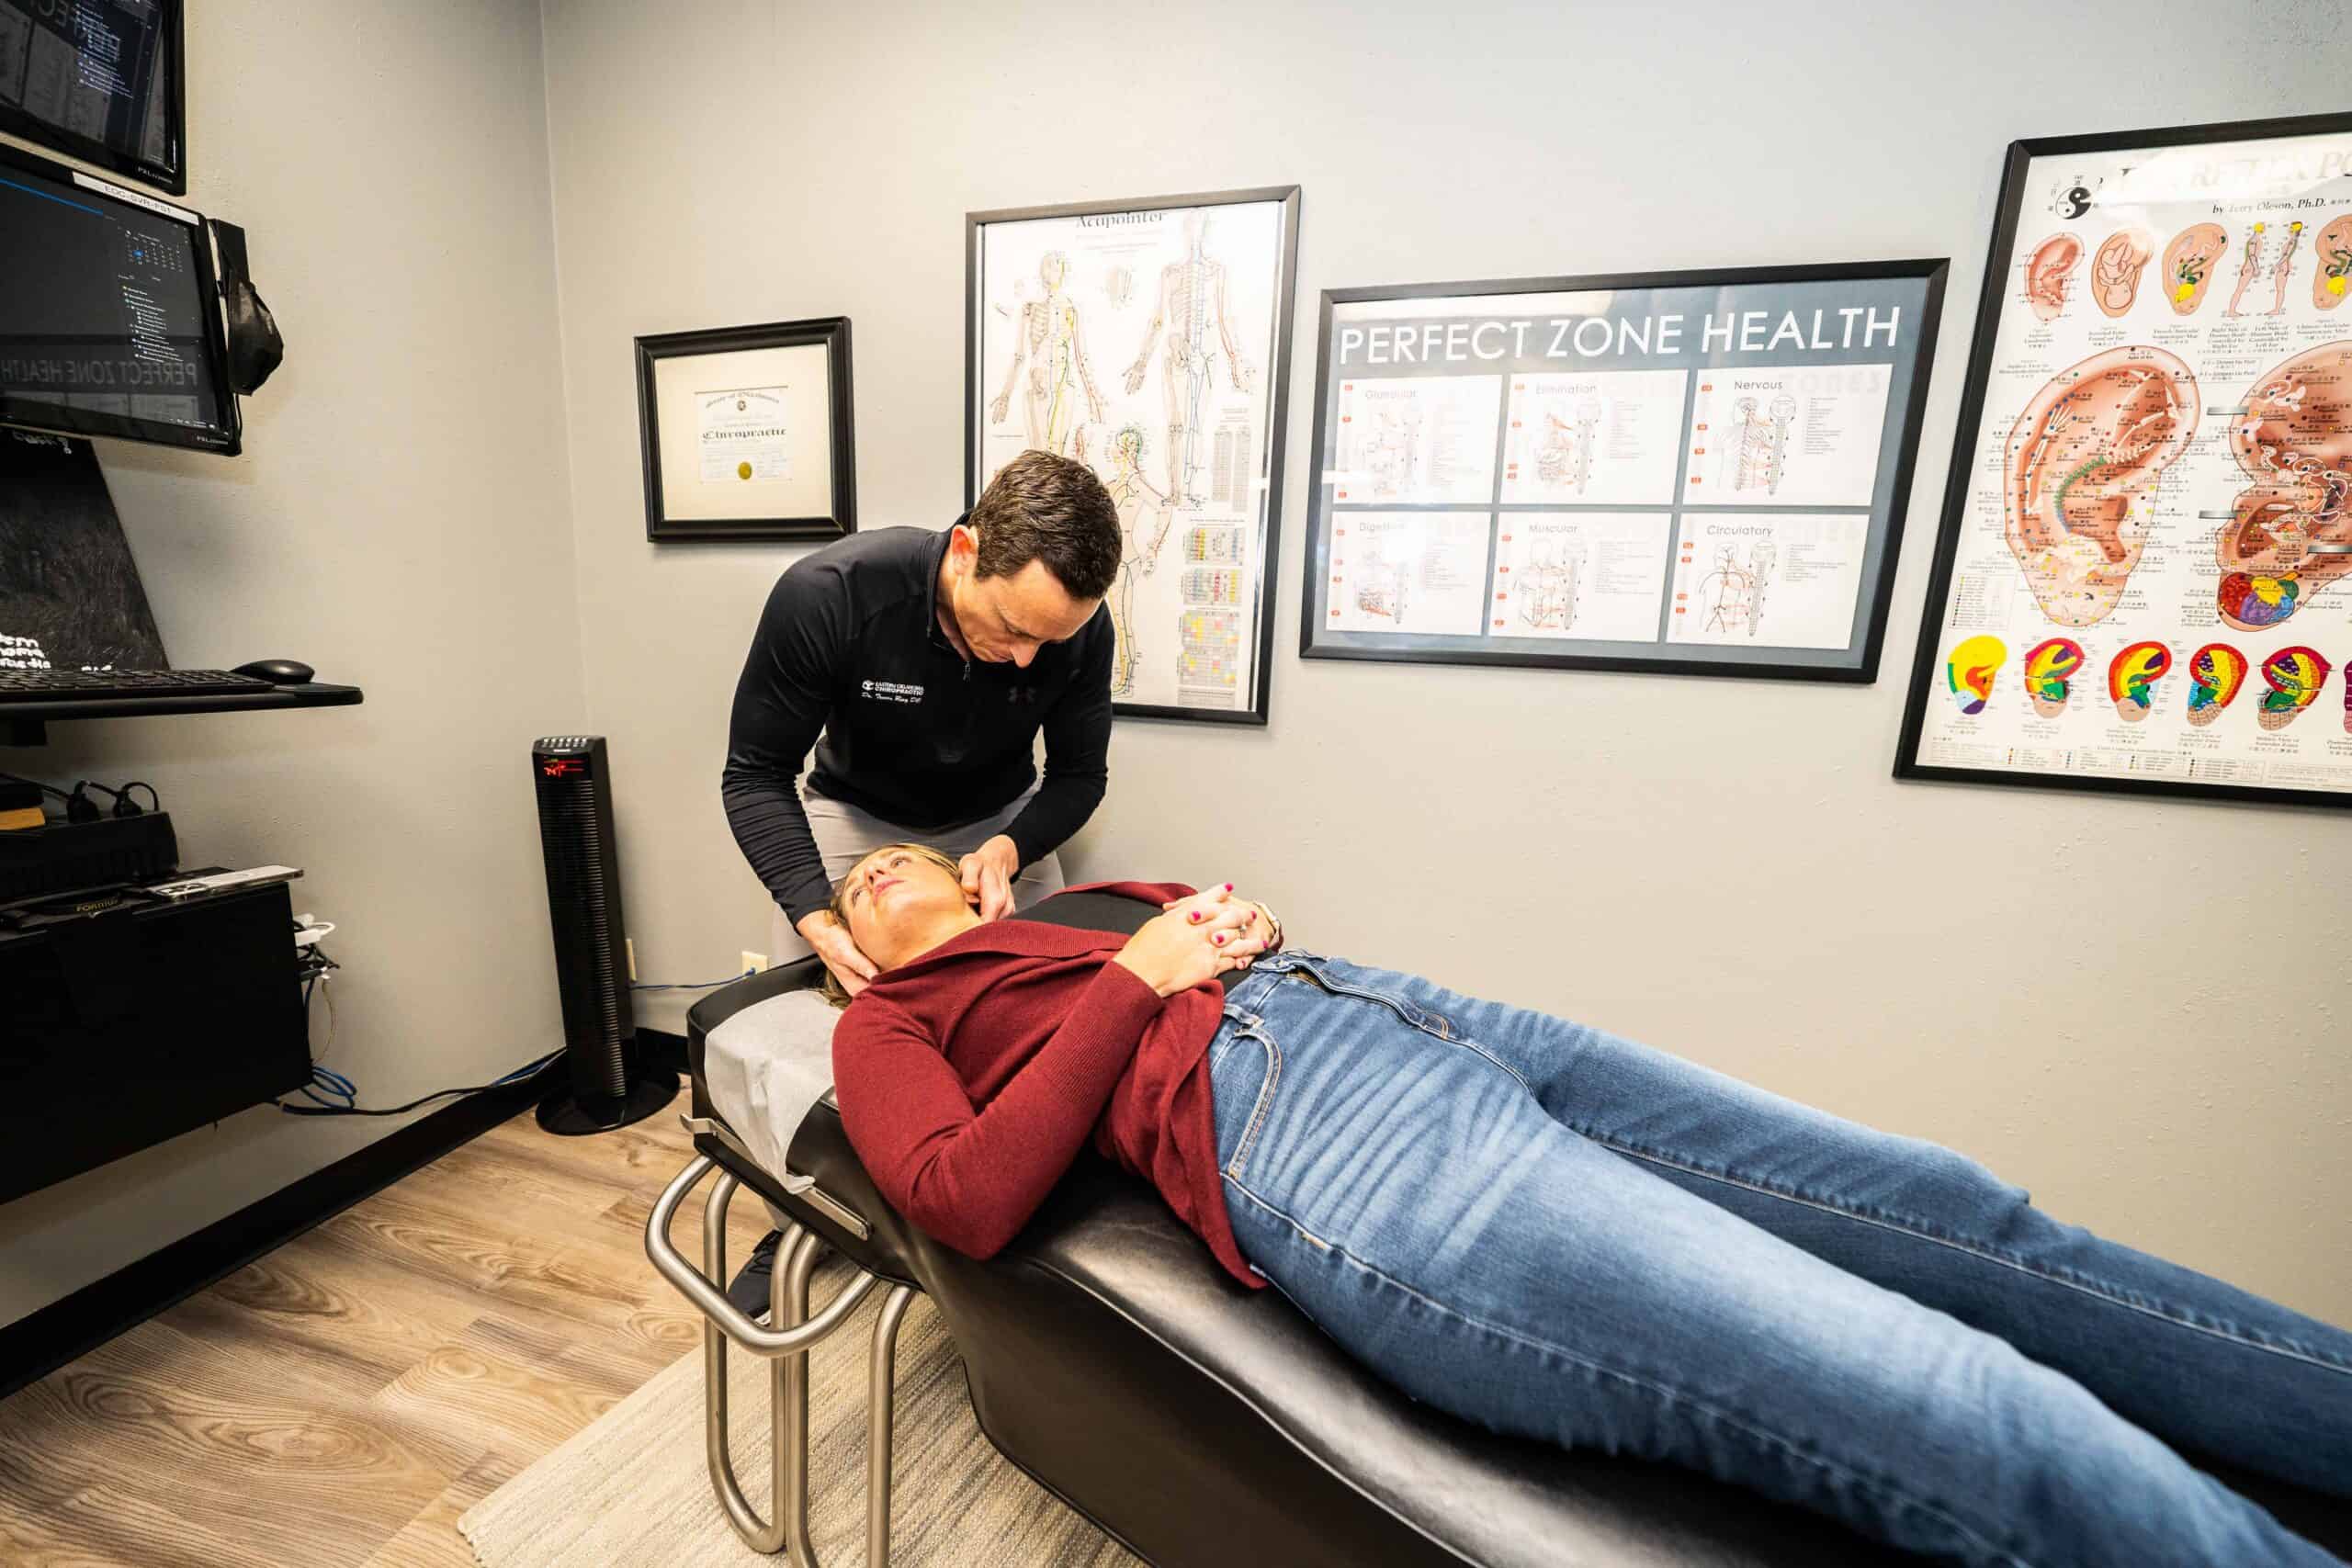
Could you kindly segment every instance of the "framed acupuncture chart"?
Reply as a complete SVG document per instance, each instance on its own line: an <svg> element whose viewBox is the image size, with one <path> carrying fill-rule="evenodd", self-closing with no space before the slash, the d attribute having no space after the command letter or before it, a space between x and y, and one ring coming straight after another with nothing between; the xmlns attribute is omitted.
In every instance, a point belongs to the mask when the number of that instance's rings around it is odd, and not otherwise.
<svg viewBox="0 0 2352 1568"><path fill-rule="evenodd" d="M1301 652L1303 657L1600 669L1863 682L1874 680L1948 262L1934 260L1336 289L1323 294Z"/></svg>
<svg viewBox="0 0 2352 1568"><path fill-rule="evenodd" d="M1123 561L1109 597L1116 637L1112 696L1117 715L1258 725L1267 723L1274 556L1279 521L1300 191L1292 186L1157 198L978 212L967 214L967 506L1010 459L1035 447L1090 465L1113 496L1123 535Z"/></svg>
<svg viewBox="0 0 2352 1568"><path fill-rule="evenodd" d="M2018 141L2009 150L1895 770L1897 777L2352 807L2352 115Z"/></svg>

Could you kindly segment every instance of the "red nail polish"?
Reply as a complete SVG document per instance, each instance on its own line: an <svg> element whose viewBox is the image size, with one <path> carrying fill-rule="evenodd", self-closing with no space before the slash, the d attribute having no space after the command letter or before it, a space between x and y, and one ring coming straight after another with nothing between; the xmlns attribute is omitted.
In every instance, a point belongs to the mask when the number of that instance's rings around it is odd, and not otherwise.
<svg viewBox="0 0 2352 1568"><path fill-rule="evenodd" d="M1235 885L1229 882L1224 885L1224 890L1227 892L1231 892Z"/></svg>

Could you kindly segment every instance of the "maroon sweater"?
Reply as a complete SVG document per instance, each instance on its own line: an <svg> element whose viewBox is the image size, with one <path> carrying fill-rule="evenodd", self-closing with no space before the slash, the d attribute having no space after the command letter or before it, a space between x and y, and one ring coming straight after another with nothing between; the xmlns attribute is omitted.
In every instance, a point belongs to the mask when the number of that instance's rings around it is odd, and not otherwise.
<svg viewBox="0 0 2352 1568"><path fill-rule="evenodd" d="M876 979L844 1011L831 1044L837 1097L847 1134L880 1192L919 1229L957 1251L984 1259L1012 1241L1091 1138L1099 1153L1148 1179L1238 1281L1261 1288L1234 1240L1220 1183L1206 1047L1220 1023L1223 991L1214 981L1164 999L1113 958L1126 937L1010 918L973 929ZM1107 883L1091 888L1159 904L1193 895L1182 885Z"/></svg>

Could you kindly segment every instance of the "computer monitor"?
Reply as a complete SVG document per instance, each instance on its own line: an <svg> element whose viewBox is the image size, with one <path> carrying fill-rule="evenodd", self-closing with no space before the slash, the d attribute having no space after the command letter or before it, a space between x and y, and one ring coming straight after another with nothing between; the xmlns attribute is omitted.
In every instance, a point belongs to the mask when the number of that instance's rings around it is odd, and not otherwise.
<svg viewBox="0 0 2352 1568"><path fill-rule="evenodd" d="M186 190L182 0L0 0L0 130L176 194Z"/></svg>
<svg viewBox="0 0 2352 1568"><path fill-rule="evenodd" d="M209 231L200 214L12 148L0 145L0 424L73 434L114 436L234 455L240 448L241 416L227 368L226 335Z"/></svg>

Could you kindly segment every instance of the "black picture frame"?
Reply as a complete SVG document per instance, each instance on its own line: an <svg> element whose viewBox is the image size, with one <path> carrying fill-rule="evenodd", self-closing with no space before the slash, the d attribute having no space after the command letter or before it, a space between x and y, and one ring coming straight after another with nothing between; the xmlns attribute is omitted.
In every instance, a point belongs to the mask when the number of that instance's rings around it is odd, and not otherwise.
<svg viewBox="0 0 2352 1568"><path fill-rule="evenodd" d="M153 0L162 21L156 46L167 73L161 108L165 117L165 157L160 164L126 152L103 139L89 137L36 116L18 106L0 98L0 130L174 195L184 196L187 189L188 159L185 86L185 7L183 0ZM28 18L32 27L40 27L39 20Z"/></svg>
<svg viewBox="0 0 2352 1568"><path fill-rule="evenodd" d="M1272 343L1264 373L1268 378L1267 435L1257 562L1257 626L1248 706L1224 708L1114 700L1114 716L1261 727L1270 724L1271 669L1276 608L1285 447L1302 188L1293 184L1128 199L1067 203L967 212L966 220L966 252L965 506L978 501L981 447L982 246L985 229L993 224L1275 202L1283 209L1278 278L1272 292Z"/></svg>
<svg viewBox="0 0 2352 1568"><path fill-rule="evenodd" d="M2352 792L2096 774L1998 771L1924 763L1919 755L1937 666L1962 530L1967 522L1972 469L1984 421L2002 309L2013 281L2009 263L2021 223L2030 166L2036 158L2301 136L2352 133L2352 113L2264 119L2015 141L2007 149L1972 345L1955 429L1951 458L1893 772L1898 780L2274 805L2352 808ZM2352 658L2337 673L2352 679Z"/></svg>
<svg viewBox="0 0 2352 1568"><path fill-rule="evenodd" d="M651 542L801 542L839 538L856 532L850 321L845 315L755 325L642 335L634 339L647 537ZM655 367L664 360L725 355L757 350L812 345L824 347L829 386L820 404L826 411L829 427L825 438L830 454L830 505L824 513L733 518L676 518L667 514Z"/></svg>
<svg viewBox="0 0 2352 1568"><path fill-rule="evenodd" d="M1598 671L1868 683L1877 677L1950 264L1947 257L1879 261L1426 283L1326 289L1320 308L1311 476L1314 487L1304 546L1299 652L1304 659ZM1843 650L1847 663L1675 652L1699 645L1668 641L1662 625L1652 654L1625 651L1631 638L1607 653L1531 648L1527 637L1492 637L1485 624L1476 635L1339 631L1328 627L1333 507L1333 332L1335 307L1363 303L1829 283L1854 281L1917 281L1917 329L1889 385L1882 432L1883 467L1871 501L1865 547L1871 561L1856 592L1863 624ZM1734 509L1682 500L1687 457L1679 455L1674 500L1661 504L1627 504L1617 511L1665 513L1677 528L1681 517ZM1498 538L1510 514L1561 511L1550 502L1502 502L1503 468L1498 462L1493 499L1453 507L1491 513ZM1686 447L1692 410L1686 400L1679 440ZM1672 592L1671 561L1659 604L1662 621ZM1443 512L1445 504L1396 508ZM1498 546L1490 541L1489 573ZM1858 513L1861 506L1831 509Z"/></svg>

